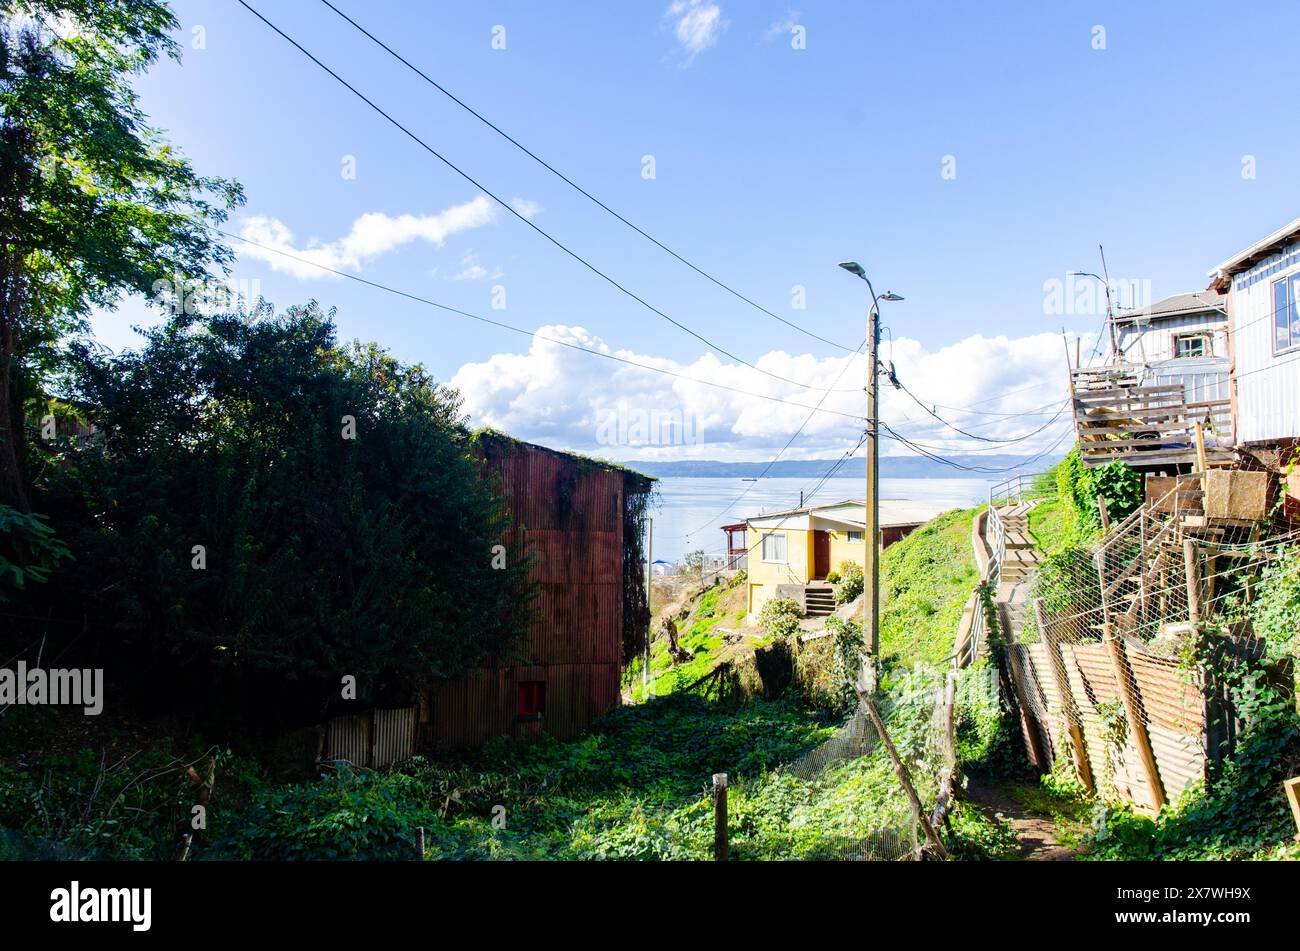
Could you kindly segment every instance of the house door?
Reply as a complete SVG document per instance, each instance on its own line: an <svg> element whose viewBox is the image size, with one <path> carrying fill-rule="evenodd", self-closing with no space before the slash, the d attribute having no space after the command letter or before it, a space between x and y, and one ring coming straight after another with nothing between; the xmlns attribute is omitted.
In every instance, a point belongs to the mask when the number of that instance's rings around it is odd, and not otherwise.
<svg viewBox="0 0 1300 951"><path fill-rule="evenodd" d="M814 530L814 560L813 571L811 580L821 580L825 578L831 569L830 538L830 533L826 531Z"/></svg>

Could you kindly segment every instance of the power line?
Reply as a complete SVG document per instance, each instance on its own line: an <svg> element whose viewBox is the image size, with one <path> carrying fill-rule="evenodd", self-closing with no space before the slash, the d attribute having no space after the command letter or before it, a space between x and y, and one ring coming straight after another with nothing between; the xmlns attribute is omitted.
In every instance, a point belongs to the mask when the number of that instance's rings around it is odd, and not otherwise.
<svg viewBox="0 0 1300 951"><path fill-rule="evenodd" d="M830 409L821 408L821 402L814 406L686 375L590 348L456 308L424 297L354 275L220 229L214 229L221 235L317 268L334 275L469 319L525 336L538 338L574 350L689 382L720 389L739 394L854 420L865 421L865 417Z"/></svg>
<svg viewBox="0 0 1300 951"><path fill-rule="evenodd" d="M720 512L708 520L710 524L736 507L749 493L759 481L766 476L776 463L802 433L805 428L809 424L829 393L824 393L817 405L777 454L773 457L755 480L734 500ZM851 362L851 356L836 378L835 385L842 378ZM859 353L867 341L865 338L854 353ZM693 531L699 531L708 526L706 524ZM679 537L688 537L695 532L687 532L685 536Z"/></svg>
<svg viewBox="0 0 1300 951"><path fill-rule="evenodd" d="M490 198L550 243L619 291L645 308L723 355L764 375L785 383L817 392L827 392L822 388L813 386L772 373L744 360L713 342L687 325L654 306L553 236L443 155L353 86L299 43L270 21L244 0L237 0L241 5L379 115L458 175Z"/></svg>
<svg viewBox="0 0 1300 951"><path fill-rule="evenodd" d="M959 427L945 419L924 403L902 383L898 381L897 386L928 414L948 428L964 436L981 442L999 444L1008 444L1021 441L1024 437L1009 439L998 439L973 433Z"/></svg>
<svg viewBox="0 0 1300 951"><path fill-rule="evenodd" d="M328 0L320 0L332 11L424 81L555 176L603 210L672 257L712 283L750 306L809 337L847 352L854 352L849 347L819 335L757 303L731 286L709 273L660 241L588 191L572 179L535 153L492 121L436 81Z"/></svg>

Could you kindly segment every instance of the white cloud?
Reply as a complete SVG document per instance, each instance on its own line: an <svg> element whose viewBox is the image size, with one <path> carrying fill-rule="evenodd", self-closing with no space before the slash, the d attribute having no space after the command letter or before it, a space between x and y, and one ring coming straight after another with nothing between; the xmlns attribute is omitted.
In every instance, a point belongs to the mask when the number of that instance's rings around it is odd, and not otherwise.
<svg viewBox="0 0 1300 951"><path fill-rule="evenodd" d="M489 278L496 279L502 277L504 273L499 267L491 271L480 263L476 253L470 252L463 257L461 263L462 269L456 273L454 279L458 281L477 281Z"/></svg>
<svg viewBox="0 0 1300 951"><path fill-rule="evenodd" d="M526 353L499 353L484 361L464 364L450 381L465 396L466 408L477 424L494 426L526 440L618 458L768 459L776 453L805 420L823 394L772 379L750 367L723 361L709 352L688 363L613 348L583 327L553 324L539 329ZM1059 335L1042 334L1019 338L973 336L933 351L906 337L882 345L882 360L893 361L899 379L917 396L940 404L935 412L971 433L996 438L1019 436L1041 427L1063 403L1066 387ZM882 378L881 409L884 422L913 440L954 453L985 449L994 453L1031 454L1049 447L1070 425L1068 410L1039 434L1009 446L993 448L954 433ZM864 358L854 355L821 357L773 350L754 362L763 370L815 386L849 390L827 394L822 408L864 417ZM858 440L863 421L827 413L816 413L783 459L837 457ZM555 341L564 341L679 374L678 378L575 351ZM699 380L789 400L785 403L721 389ZM898 442L886 438L881 447L885 455L908 452ZM1040 415L993 416L989 413Z"/></svg>
<svg viewBox="0 0 1300 951"><path fill-rule="evenodd" d="M798 25L801 15L800 11L791 11L781 20L777 21L770 25L765 35L765 39L772 40L781 36L789 36L793 28Z"/></svg>
<svg viewBox="0 0 1300 951"><path fill-rule="evenodd" d="M722 18L722 11L720 5L702 0L673 0L665 14L665 18L672 22L673 30L679 44L690 58L715 45L720 34L727 24Z"/></svg>
<svg viewBox="0 0 1300 951"><path fill-rule="evenodd" d="M513 197L510 201L511 206L523 217L530 220L543 210L542 206L538 202L517 197Z"/></svg>
<svg viewBox="0 0 1300 951"><path fill-rule="evenodd" d="M274 269L301 278L332 276L312 264L340 271L359 271L376 258L402 245L418 240L430 242L441 247L449 236L488 224L494 219L495 209L488 196L481 195L468 202L448 208L438 214L421 216L407 214L394 217L378 212L367 213L357 218L346 235L338 240L322 244L312 239L302 249L295 245L293 232L278 219L261 216L247 218L240 227L241 236L266 247L247 244L240 246L241 253L266 262ZM301 261L284 255L289 253Z"/></svg>

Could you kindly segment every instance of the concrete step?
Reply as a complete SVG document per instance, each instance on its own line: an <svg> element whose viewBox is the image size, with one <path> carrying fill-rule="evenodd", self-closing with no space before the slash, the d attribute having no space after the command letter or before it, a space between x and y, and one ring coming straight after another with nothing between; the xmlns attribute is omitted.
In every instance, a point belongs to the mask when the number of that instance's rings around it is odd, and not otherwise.
<svg viewBox="0 0 1300 951"><path fill-rule="evenodd" d="M1005 535L1004 542L1006 549L1010 550L1033 549L1034 543L1027 531L1021 530L1008 530Z"/></svg>

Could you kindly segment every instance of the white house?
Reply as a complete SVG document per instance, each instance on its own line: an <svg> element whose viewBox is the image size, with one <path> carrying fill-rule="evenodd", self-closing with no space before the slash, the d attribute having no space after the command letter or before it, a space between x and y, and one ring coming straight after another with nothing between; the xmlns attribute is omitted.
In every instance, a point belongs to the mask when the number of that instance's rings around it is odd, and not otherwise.
<svg viewBox="0 0 1300 951"><path fill-rule="evenodd" d="M1226 292L1230 322L1229 346L1232 410L1237 445L1250 449L1288 449L1300 442L1300 217L1210 270L1211 290ZM1286 460L1274 456L1274 465Z"/></svg>
<svg viewBox="0 0 1300 951"><path fill-rule="evenodd" d="M1177 383L1184 386L1186 400L1190 402L1229 398L1228 347L1228 318L1225 295L1213 290L1173 295L1141 309L1121 314L1115 317L1117 345L1122 363L1133 368L1141 386L1157 386Z"/></svg>

